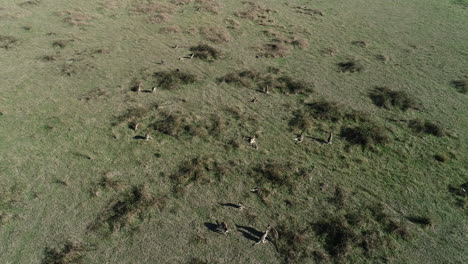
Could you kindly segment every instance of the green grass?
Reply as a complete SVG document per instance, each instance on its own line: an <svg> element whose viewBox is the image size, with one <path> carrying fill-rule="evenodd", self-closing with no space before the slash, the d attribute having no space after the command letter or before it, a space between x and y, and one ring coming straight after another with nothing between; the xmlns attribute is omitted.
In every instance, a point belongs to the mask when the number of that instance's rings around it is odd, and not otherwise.
<svg viewBox="0 0 468 264"><path fill-rule="evenodd" d="M238 1L147 1L113 0L93 1L5 0L0 5L0 178L0 263L106 263L148 263L383 263L466 263L468 243L466 235L467 221L468 124L466 101L468 19L465 1L446 0L254 1L255 5ZM279 240L253 247L269 223L279 231ZM218 221L227 223L231 230L226 236L209 230ZM379 91L377 106L369 95L377 87L390 87ZM255 135L259 149L254 149L246 139ZM334 132L333 144L324 144L330 131ZM219 204L246 204L245 210ZM293 138L304 131L304 141L299 144ZM131 91L138 82L141 92Z"/></svg>

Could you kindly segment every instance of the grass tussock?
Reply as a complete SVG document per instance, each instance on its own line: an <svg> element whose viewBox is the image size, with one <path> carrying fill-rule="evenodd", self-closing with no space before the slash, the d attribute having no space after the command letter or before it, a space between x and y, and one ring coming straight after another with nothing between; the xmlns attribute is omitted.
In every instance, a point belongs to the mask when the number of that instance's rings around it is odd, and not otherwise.
<svg viewBox="0 0 468 264"><path fill-rule="evenodd" d="M193 53L194 57L203 60L208 61L212 61L217 60L220 56L220 52L216 49L208 45L204 44L199 44L199 45L191 47L190 50Z"/></svg>
<svg viewBox="0 0 468 264"><path fill-rule="evenodd" d="M158 118L151 126L154 130L167 135L175 137L203 137L211 136L216 137L221 135L227 127L225 119L215 114L209 116L203 119L198 119L190 115L179 112L171 113L161 112Z"/></svg>
<svg viewBox="0 0 468 264"><path fill-rule="evenodd" d="M44 257L40 264L75 264L84 263L83 259L86 252L92 250L92 247L86 246L85 245L68 241L60 248L52 248L46 247L44 251Z"/></svg>
<svg viewBox="0 0 468 264"><path fill-rule="evenodd" d="M203 37L208 40L214 43L224 43L229 42L233 40L233 38L229 32L229 31L224 28L216 26L214 27L204 27L200 28L200 32Z"/></svg>
<svg viewBox="0 0 468 264"><path fill-rule="evenodd" d="M250 70L247 70L236 73L229 73L222 77L218 78L218 82L223 82L249 88L255 88L260 91L264 91L268 88L268 91L277 91L283 94L304 94L313 92L313 85L300 80L296 80L289 76L285 75L279 76L275 76L280 72L271 72L263 73L256 71Z"/></svg>
<svg viewBox="0 0 468 264"><path fill-rule="evenodd" d="M351 73L355 73L360 72L364 70L364 68L360 62L355 60L350 60L342 62L341 62L337 64L339 68L339 71L343 73L347 72Z"/></svg>
<svg viewBox="0 0 468 264"><path fill-rule="evenodd" d="M468 82L465 80L455 80L451 82L451 86L456 89L456 91L463 94L467 94L468 92Z"/></svg>
<svg viewBox="0 0 468 264"><path fill-rule="evenodd" d="M192 159L184 161L180 164L178 171L174 173L170 176L171 181L173 182L175 186L185 186L188 184L193 182L203 184L207 184L212 183L215 181L219 181L224 175L228 173L228 167L217 161L213 159L206 157L197 157Z"/></svg>
<svg viewBox="0 0 468 264"><path fill-rule="evenodd" d="M42 0L28 0L23 2L22 2L18 4L19 6L24 8L34 6L36 6L42 3Z"/></svg>
<svg viewBox="0 0 468 264"><path fill-rule="evenodd" d="M265 44L261 49L260 47L260 52L259 56L269 58L282 58L287 56L290 55L291 51L290 47L287 45L281 42L275 42L273 43L269 43Z"/></svg>
<svg viewBox="0 0 468 264"><path fill-rule="evenodd" d="M0 35L0 48L6 49L7 50L16 47L18 44L19 46L19 39L16 38L12 36Z"/></svg>
<svg viewBox="0 0 468 264"><path fill-rule="evenodd" d="M162 71L154 73L153 77L154 77L156 81L156 85L164 89L175 89L180 87L181 86L190 84L194 83L198 80L197 79L195 75L190 73L179 71L181 70L174 70L170 71Z"/></svg>
<svg viewBox="0 0 468 264"><path fill-rule="evenodd" d="M314 231L320 238L324 249L334 260L343 261L349 256L363 252L367 258L371 258L378 251L390 247L393 239L406 239L410 238L411 234L409 227L402 222L394 219L384 212L380 206L373 206L365 209L340 211L334 215L330 215L312 225Z"/></svg>
<svg viewBox="0 0 468 264"><path fill-rule="evenodd" d="M315 242L312 239L312 234L308 228L301 228L295 227L290 224L283 224L278 226L277 230L279 234L279 238L277 242L277 246L278 252L282 257L285 263L303 263L312 258L315 252L311 249L311 245ZM328 259L326 255L323 255L324 259Z"/></svg>
<svg viewBox="0 0 468 264"><path fill-rule="evenodd" d="M141 106L137 106L127 110L123 113L115 118L115 120L113 123L114 126L120 125L124 123L131 122L135 122L136 120L144 118L151 110L151 108ZM157 106L153 107L157 109Z"/></svg>
<svg viewBox="0 0 468 264"><path fill-rule="evenodd" d="M140 186L134 186L129 190L123 192L110 202L108 207L101 213L93 224L89 228L94 231L101 229L108 231L112 233L133 225L139 221L143 220L145 215L152 206L157 206L160 210L164 208L166 201L165 197L157 198L150 193L148 186L144 185Z"/></svg>
<svg viewBox="0 0 468 264"><path fill-rule="evenodd" d="M64 22L72 26L78 26L78 27L91 25L91 22L94 18L91 16L81 12L69 11L64 11L59 13L58 12L59 16L63 17Z"/></svg>
<svg viewBox="0 0 468 264"><path fill-rule="evenodd" d="M468 181L464 183L457 186L451 185L448 186L448 188L449 192L453 194L462 198L468 197Z"/></svg>
<svg viewBox="0 0 468 264"><path fill-rule="evenodd" d="M438 137L442 137L446 135L446 133L444 129L438 124L431 121L426 120L414 119L409 122L408 125L412 130L418 133L422 133L432 135Z"/></svg>
<svg viewBox="0 0 468 264"><path fill-rule="evenodd" d="M419 109L419 105L408 93L401 91L395 91L387 87L377 87L369 92L369 96L373 102L376 106L388 109L393 108L397 108L401 110L405 111L409 109Z"/></svg>
<svg viewBox="0 0 468 264"><path fill-rule="evenodd" d="M290 162L283 162L270 160L258 165L253 169L253 174L259 184L270 184L275 187L285 187L291 191L307 177L308 171L302 168L301 168Z"/></svg>
<svg viewBox="0 0 468 264"><path fill-rule="evenodd" d="M175 6L168 4L163 4L158 2L160 1L149 1L148 3L140 4L136 7L135 11L139 13L148 14L173 14L175 11Z"/></svg>
<svg viewBox="0 0 468 264"><path fill-rule="evenodd" d="M222 7L218 0L195 0L195 7L198 11L203 12L208 12L214 14L219 14L220 10Z"/></svg>
<svg viewBox="0 0 468 264"><path fill-rule="evenodd" d="M366 113L349 109L337 103L323 100L318 100L313 102L305 104L303 108L298 110L293 113L293 118L289 121L289 125L292 130L305 131L313 126L318 121L327 121L335 123L343 121L352 122L368 122L370 121L369 117Z"/></svg>
<svg viewBox="0 0 468 264"><path fill-rule="evenodd" d="M245 10L235 12L235 16L240 17L238 18L246 19L262 23L266 22L268 19L268 15L275 13L276 13L276 11L262 6L255 3L247 1L243 3L248 6L244 9Z"/></svg>
<svg viewBox="0 0 468 264"><path fill-rule="evenodd" d="M390 138L385 128L373 123L369 122L361 125L353 126L349 126L342 128L340 136L344 138L349 142L353 144L360 145L365 148L372 148L377 145L383 145L389 142Z"/></svg>

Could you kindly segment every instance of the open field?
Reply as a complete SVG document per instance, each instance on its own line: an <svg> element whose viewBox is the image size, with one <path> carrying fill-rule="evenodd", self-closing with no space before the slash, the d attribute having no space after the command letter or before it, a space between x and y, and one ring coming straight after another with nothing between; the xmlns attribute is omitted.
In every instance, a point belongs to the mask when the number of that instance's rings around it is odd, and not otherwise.
<svg viewBox="0 0 468 264"><path fill-rule="evenodd" d="M0 10L0 263L70 264L75 263L462 263L468 263L468 0L315 0L254 0L250 1L218 0L2 0ZM279 233L256 246L269 224ZM230 230L225 235L220 232L218 222L225 222Z"/></svg>

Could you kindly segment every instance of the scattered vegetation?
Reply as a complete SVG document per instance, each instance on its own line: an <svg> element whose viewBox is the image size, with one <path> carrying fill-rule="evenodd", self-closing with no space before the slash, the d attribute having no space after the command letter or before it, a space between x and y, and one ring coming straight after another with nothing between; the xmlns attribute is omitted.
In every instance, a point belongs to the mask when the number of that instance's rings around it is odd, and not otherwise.
<svg viewBox="0 0 468 264"><path fill-rule="evenodd" d="M445 136L446 132L444 130L440 125L430 121L426 120L415 119L410 121L409 120L408 126L416 132L419 133L423 133L433 135L437 137L441 137Z"/></svg>
<svg viewBox="0 0 468 264"><path fill-rule="evenodd" d="M361 64L361 63L355 60L350 60L346 61L338 63L339 71L344 73L345 72L354 73L363 71L364 67Z"/></svg>
<svg viewBox="0 0 468 264"><path fill-rule="evenodd" d="M468 82L465 80L455 80L451 82L451 86L455 88L459 93L466 94L468 93Z"/></svg>
<svg viewBox="0 0 468 264"><path fill-rule="evenodd" d="M377 87L370 91L369 96L373 102L376 106L385 108L389 109L393 107L394 108L398 108L404 111L411 109L419 109L418 103L407 93L402 91L394 91L389 88L385 87Z"/></svg>
<svg viewBox="0 0 468 264"><path fill-rule="evenodd" d="M212 61L217 60L220 56L220 52L216 49L208 45L204 44L199 44L201 45L194 46L190 48L190 50L194 55L195 58L197 58L208 61Z"/></svg>
<svg viewBox="0 0 468 264"><path fill-rule="evenodd" d="M166 89L175 89L180 87L180 86L194 83L198 80L194 74L183 72L177 69L178 70L166 71L162 71L154 73L153 77L156 79L157 85L159 87Z"/></svg>
<svg viewBox="0 0 468 264"><path fill-rule="evenodd" d="M346 127L342 128L341 132L341 136L345 138L349 142L353 144L361 145L363 147L367 148L371 148L376 145L382 145L387 143L391 140L385 128L370 122L368 122L361 125L350 127Z"/></svg>

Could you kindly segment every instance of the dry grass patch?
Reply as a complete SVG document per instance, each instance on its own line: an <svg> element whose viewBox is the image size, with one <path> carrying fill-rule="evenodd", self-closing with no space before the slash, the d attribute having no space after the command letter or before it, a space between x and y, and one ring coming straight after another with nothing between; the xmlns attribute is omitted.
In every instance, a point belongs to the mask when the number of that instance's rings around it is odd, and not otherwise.
<svg viewBox="0 0 468 264"><path fill-rule="evenodd" d="M373 102L376 106L386 108L386 109L395 108L405 111L409 109L419 109L419 105L408 93L401 91L395 91L389 88L385 87L377 87L369 92L369 96Z"/></svg>
<svg viewBox="0 0 468 264"><path fill-rule="evenodd" d="M115 121L111 124L114 126L120 125L124 123L130 122L134 122L144 117L148 114L149 114L152 109L157 109L157 105L152 107L147 107L139 106L133 107L127 110L119 116L115 117Z"/></svg>
<svg viewBox="0 0 468 264"><path fill-rule="evenodd" d="M255 3L246 1L247 2L243 2L243 3L248 6L244 9L246 10L236 12L235 15L240 18L247 19L255 21L260 21L262 22L266 20L268 15L274 13L276 13L276 11L265 7L263 7Z"/></svg>
<svg viewBox="0 0 468 264"><path fill-rule="evenodd" d="M217 137L221 135L226 128L226 121L218 115L214 114L206 118L200 119L188 114L184 114L180 112L170 113L163 112L159 114L159 116L155 122L151 126L154 130L167 135L179 138L182 137L186 137L191 138L196 136L202 138L210 136Z"/></svg>
<svg viewBox="0 0 468 264"><path fill-rule="evenodd" d="M268 183L277 188L282 187L286 187L289 191L293 191L298 184L300 185L303 180L308 176L308 172L306 169L298 167L298 166L290 162L285 162L279 161L269 160L264 163L260 164L253 168L252 173L258 183L263 185Z"/></svg>

